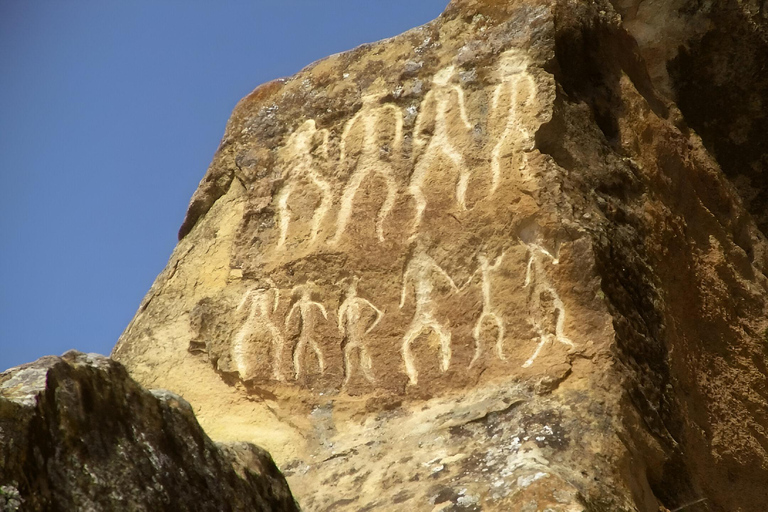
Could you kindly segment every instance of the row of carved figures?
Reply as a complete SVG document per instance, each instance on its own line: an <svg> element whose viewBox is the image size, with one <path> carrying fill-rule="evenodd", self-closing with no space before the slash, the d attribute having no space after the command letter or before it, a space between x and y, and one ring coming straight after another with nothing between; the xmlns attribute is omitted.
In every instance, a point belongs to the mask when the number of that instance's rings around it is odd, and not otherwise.
<svg viewBox="0 0 768 512"><path fill-rule="evenodd" d="M444 280L456 294L468 286L479 273L483 301L482 310L473 330L476 351L468 367L473 367L483 353L482 332L488 326L495 327L496 335L493 351L500 360L506 360L504 352L505 321L492 299L492 274L498 270L506 253L503 253L492 261L482 253L477 256L478 268L461 288L453 279L425 250L419 242L405 270L399 308L403 308L410 296L416 301L414 315L401 341L401 354L410 384L415 385L418 381L418 371L415 365L411 345L423 334L435 333L440 343L439 367L442 373L448 370L452 357L450 328L439 317L433 295L434 287ZM565 306L546 275L543 263L546 258L556 265L559 260L538 244L528 244L528 257L524 287L529 289L528 300L531 307L533 324L540 340L534 352L521 366L526 368L532 365L548 341L558 342L573 348L575 344L564 334ZM247 375L246 345L255 339L262 340L266 337L271 340L273 357L273 379L286 382L282 357L285 340L282 330L273 319L280 300L278 288L270 281L270 287L251 290L246 293L238 306L239 311L250 305L249 315L234 337L232 345L232 355L241 376ZM344 300L337 311L338 329L341 335L345 377L344 386L348 384L356 365L369 382L374 383L373 362L367 347L367 337L379 324L385 313L369 300L358 295L356 277L350 283ZM321 375L325 370L325 358L314 336L319 317L328 322L328 311L322 303L313 301L309 285L299 285L293 289L300 297L293 303L284 319L284 328L298 321L299 329L298 341L292 350L293 378L299 381L305 372L302 362L309 349L315 353ZM555 319L554 333L543 324L547 314L541 301L542 294L550 295Z"/></svg>
<svg viewBox="0 0 768 512"><path fill-rule="evenodd" d="M470 178L470 169L452 137L458 131L450 126L449 113L458 112L462 130L469 136L474 129L467 116L464 90L455 82L456 66L450 66L435 73L432 87L424 97L414 129L414 154L418 155L406 191L414 201L415 211L411 234L416 235L427 205L424 188L430 170L441 161L454 168L458 174L455 190L455 199L460 209L467 210L466 196ZM399 106L381 102L383 94L370 94L362 96L362 108L345 124L340 141L340 165L346 161L350 135L356 127L362 128L362 147L354 169L341 194L335 230L330 245L338 245L350 219L356 194L366 180L378 177L386 186L386 196L377 214L375 228L379 240L384 241L384 223L395 204L399 189L391 159L402 150L404 116ZM514 49L501 54L499 68L499 82L494 91L491 105L494 112L500 111L505 122L491 153L491 175L488 198L496 192L502 177L502 160L509 145L516 140L524 152L532 149L532 134L519 120L518 108L534 100L537 90L535 81L528 71L528 59L524 52ZM277 197L278 222L280 233L277 245L279 249L285 246L291 221L289 202L301 178L315 187L321 198L311 218L310 243L316 242L321 225L333 203L333 187L318 169L312 155L313 140L322 140L320 152L328 159L328 129L318 130L314 120L308 120L289 136L284 151L288 154L286 180ZM383 128L389 128L394 137L385 152L378 141ZM434 126L429 137L425 136L425 113L434 112ZM522 172L528 164L523 151Z"/></svg>

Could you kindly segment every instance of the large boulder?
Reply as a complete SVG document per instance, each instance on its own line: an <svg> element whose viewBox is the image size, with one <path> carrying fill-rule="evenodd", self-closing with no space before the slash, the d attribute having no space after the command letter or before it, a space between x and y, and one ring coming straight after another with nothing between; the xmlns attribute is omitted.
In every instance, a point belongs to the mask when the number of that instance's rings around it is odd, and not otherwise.
<svg viewBox="0 0 768 512"><path fill-rule="evenodd" d="M267 452L249 443L215 444L201 429L189 404L179 396L164 390L147 391L131 379L123 366L103 356L70 351L60 357L50 356L0 373L0 510L5 511L229 511L298 511L287 484Z"/></svg>
<svg viewBox="0 0 768 512"><path fill-rule="evenodd" d="M488 510L629 511L688 510L757 511L768 502L768 320L766 303L768 244L718 160L687 123L671 92L681 81L647 65L653 50L624 26L643 6L618 1L624 20L608 1L454 0L439 19L391 39L325 58L294 76L260 86L237 105L208 172L193 197L176 249L112 353L145 386L169 388L189 400L207 432L215 439L256 441L273 452L306 510Z"/></svg>

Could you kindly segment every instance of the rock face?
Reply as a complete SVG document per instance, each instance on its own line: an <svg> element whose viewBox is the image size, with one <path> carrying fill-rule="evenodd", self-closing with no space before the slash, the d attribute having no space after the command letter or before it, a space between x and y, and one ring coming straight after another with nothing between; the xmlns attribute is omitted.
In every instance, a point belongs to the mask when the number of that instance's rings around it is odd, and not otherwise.
<svg viewBox="0 0 768 512"><path fill-rule="evenodd" d="M215 445L200 428L188 403L178 396L166 391L146 391L130 378L122 365L102 356L71 351L60 357L49 356L0 374L0 511L138 510L298 511L288 486L267 452L249 443Z"/></svg>
<svg viewBox="0 0 768 512"><path fill-rule="evenodd" d="M216 439L258 441L275 455L305 510L554 510L559 511L762 510L768 499L768 318L766 312L768 244L713 148L724 135L715 128L704 142L686 121L698 112L682 55L665 46L701 37L709 25L671 26L678 19L703 20L702 8L648 13L640 2L455 0L438 20L394 38L321 60L292 77L260 86L237 105L209 170L193 197L177 248L112 353L143 385L170 389L190 400L207 432ZM761 143L751 135L746 139L755 159Z"/></svg>

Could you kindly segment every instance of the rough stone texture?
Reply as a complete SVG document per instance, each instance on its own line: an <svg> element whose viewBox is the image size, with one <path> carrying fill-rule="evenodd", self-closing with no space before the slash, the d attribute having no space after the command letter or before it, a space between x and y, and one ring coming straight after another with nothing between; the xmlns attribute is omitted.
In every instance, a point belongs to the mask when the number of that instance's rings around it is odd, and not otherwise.
<svg viewBox="0 0 768 512"><path fill-rule="evenodd" d="M768 232L768 182L765 177L768 165L768 72L768 3L761 0L727 0L712 2L686 0L664 1L660 0L644 1L630 0L622 11L626 28L636 37L643 55L657 72L656 81L677 103L688 125L695 130L710 153L715 156L723 171L734 184L745 205L764 234ZM665 54L658 49L667 49Z"/></svg>
<svg viewBox="0 0 768 512"><path fill-rule="evenodd" d="M768 245L714 148L723 131L697 134L695 91L683 94L687 54L678 43L699 38L714 24L705 9L647 11L645 2L456 0L433 22L394 38L321 60L290 78L262 85L238 104L209 170L193 198L171 261L156 281L113 353L142 384L173 389L191 402L207 432L216 439L255 441L269 448L281 465L306 510L451 510L656 511L663 510L758 511L768 502L768 320L766 308ZM756 155L765 139L747 139Z"/></svg>
<svg viewBox="0 0 768 512"><path fill-rule="evenodd" d="M142 510L193 511L298 511L285 480L266 451L249 443L214 444L199 427L190 405L179 396L164 390L147 391L130 378L123 366L103 356L70 351L61 357L48 356L0 374L0 511Z"/></svg>

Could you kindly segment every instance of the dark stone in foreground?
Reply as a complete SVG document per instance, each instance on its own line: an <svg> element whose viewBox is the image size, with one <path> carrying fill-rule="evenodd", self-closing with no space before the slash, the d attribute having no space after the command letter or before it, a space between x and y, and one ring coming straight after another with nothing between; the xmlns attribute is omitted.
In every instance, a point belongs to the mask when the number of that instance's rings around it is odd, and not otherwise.
<svg viewBox="0 0 768 512"><path fill-rule="evenodd" d="M216 444L201 429L189 404L178 396L166 391L148 391L131 379L122 365L104 356L70 351L61 357L49 356L0 374L0 511L77 510L227 511L231 510L294 511L299 510L284 478L266 451L250 443Z"/></svg>

